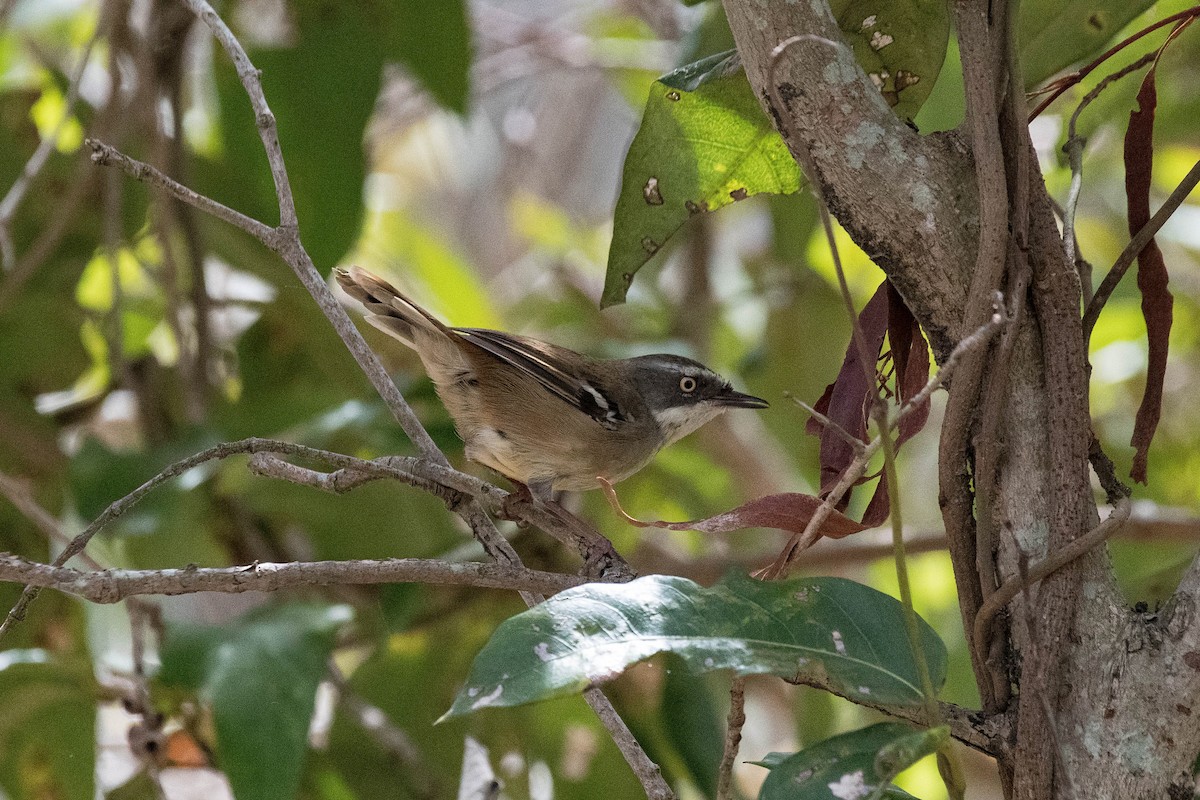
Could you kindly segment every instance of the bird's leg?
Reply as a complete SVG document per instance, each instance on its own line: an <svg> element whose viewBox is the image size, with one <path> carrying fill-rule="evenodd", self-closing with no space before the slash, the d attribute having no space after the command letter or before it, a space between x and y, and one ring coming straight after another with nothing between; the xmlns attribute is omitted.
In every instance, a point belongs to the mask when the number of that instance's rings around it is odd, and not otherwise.
<svg viewBox="0 0 1200 800"><path fill-rule="evenodd" d="M522 526L527 524L523 519L520 510L522 506L532 505L543 508L551 508L555 505L553 501L553 494L550 481L535 481L528 484L509 478L515 488L504 500L497 515L506 520L515 522Z"/></svg>

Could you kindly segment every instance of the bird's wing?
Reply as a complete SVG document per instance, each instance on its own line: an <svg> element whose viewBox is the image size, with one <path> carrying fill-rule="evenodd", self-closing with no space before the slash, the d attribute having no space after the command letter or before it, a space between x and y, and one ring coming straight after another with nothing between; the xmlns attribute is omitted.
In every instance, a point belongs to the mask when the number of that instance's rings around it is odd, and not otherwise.
<svg viewBox="0 0 1200 800"><path fill-rule="evenodd" d="M604 426L611 429L626 418L615 400L596 387L584 377L556 365L555 347L536 340L487 329L467 328L451 329L467 341L507 364L521 371L535 380L548 391Z"/></svg>

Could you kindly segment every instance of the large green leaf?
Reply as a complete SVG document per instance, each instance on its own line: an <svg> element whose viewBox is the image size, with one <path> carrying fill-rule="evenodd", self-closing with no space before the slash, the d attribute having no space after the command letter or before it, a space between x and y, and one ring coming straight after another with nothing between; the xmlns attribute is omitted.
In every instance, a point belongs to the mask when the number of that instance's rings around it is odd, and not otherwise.
<svg viewBox="0 0 1200 800"><path fill-rule="evenodd" d="M713 55L672 72L652 85L640 127L626 158L616 210L602 305L622 302L634 275L693 214L714 210L754 194L791 194L800 188L800 173L782 140L761 109L735 56L730 52ZM911 120L932 90L944 59L949 33L948 4L934 0L841 0L830 5L862 68L870 75L899 116Z"/></svg>
<svg viewBox="0 0 1200 800"><path fill-rule="evenodd" d="M462 0L397 0L398 22L394 42L395 54L422 83L441 105L461 113L465 112L468 93L468 74L472 58L471 39L466 19L465 4Z"/></svg>
<svg viewBox="0 0 1200 800"><path fill-rule="evenodd" d="M675 71L652 84L640 128L627 153L617 205L602 304L622 302L635 274L692 215L716 209L757 193L787 194L799 190L801 172L783 142L759 106L733 53L721 53Z"/></svg>
<svg viewBox="0 0 1200 800"><path fill-rule="evenodd" d="M1056 2L1022 2L1019 12L1018 37L1021 63L1027 88L1032 88L1066 67L1098 53L1127 24L1153 4L1153 0L1060 0Z"/></svg>
<svg viewBox="0 0 1200 800"><path fill-rule="evenodd" d="M345 606L289 605L256 610L231 625L211 626L188 624L169 625L163 646L161 682L195 691L211 708L216 730L218 765L226 772L237 800L294 800L299 784L317 686L325 673L337 629L349 620L352 612Z"/></svg>
<svg viewBox="0 0 1200 800"><path fill-rule="evenodd" d="M275 115L305 246L319 268L328 269L346 252L358 232L362 211L363 180L365 176L364 129L379 92L383 67L389 55L388 33L395 24L395 11L387 3L337 3L330 0L303 0L290 4L295 15L295 40L287 47L253 47L249 54L261 75L265 95ZM196 167L196 182L198 189L272 225L278 221L277 201L269 169L248 99L230 62L221 55L216 62L216 82L220 108L219 127L222 150L220 157Z"/></svg>
<svg viewBox="0 0 1200 800"><path fill-rule="evenodd" d="M69 664L56 660L44 650L0 650L0 786L11 800L35 800L52 797L64 800L94 800L96 689L89 664L85 662Z"/></svg>
<svg viewBox="0 0 1200 800"><path fill-rule="evenodd" d="M902 723L881 723L828 739L792 755L772 753L758 763L771 769L760 790L759 800L837 800L847 798L881 797L885 800L915 800L908 793L888 784L896 775L922 758L935 752L948 738L948 727L917 731ZM886 786L880 794L873 794L882 785Z"/></svg>
<svg viewBox="0 0 1200 800"><path fill-rule="evenodd" d="M836 578L818 578L777 582L761 582L733 574L709 589L677 576L649 576L621 585L589 584L569 590L503 623L475 660L468 681L445 716L454 716L487 707L512 706L581 690L614 677L630 665L661 652L675 652L693 671L731 669L740 674L773 674L792 679L820 678L845 695L886 703L917 705L923 700L918 675L905 632L903 608L894 598L852 581ZM921 622L922 647L936 687L944 680L947 654L944 645L928 625Z"/></svg>

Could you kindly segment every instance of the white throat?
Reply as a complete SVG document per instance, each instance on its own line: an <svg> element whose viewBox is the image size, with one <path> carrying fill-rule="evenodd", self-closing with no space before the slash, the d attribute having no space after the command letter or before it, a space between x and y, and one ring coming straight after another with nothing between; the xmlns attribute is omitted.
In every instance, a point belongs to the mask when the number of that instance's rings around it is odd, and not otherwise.
<svg viewBox="0 0 1200 800"><path fill-rule="evenodd" d="M664 435L664 448L694 431L725 411L725 407L711 402L702 402L693 405L685 406L677 406L654 412L654 417Z"/></svg>

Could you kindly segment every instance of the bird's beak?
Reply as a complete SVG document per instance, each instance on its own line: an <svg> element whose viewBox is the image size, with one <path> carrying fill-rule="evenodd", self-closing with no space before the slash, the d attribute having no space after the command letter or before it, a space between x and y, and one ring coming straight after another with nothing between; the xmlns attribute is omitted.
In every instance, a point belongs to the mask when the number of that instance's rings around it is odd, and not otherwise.
<svg viewBox="0 0 1200 800"><path fill-rule="evenodd" d="M721 406L729 407L763 409L769 407L769 403L760 398L729 389L713 398L713 402Z"/></svg>

